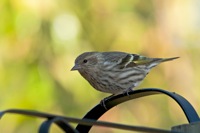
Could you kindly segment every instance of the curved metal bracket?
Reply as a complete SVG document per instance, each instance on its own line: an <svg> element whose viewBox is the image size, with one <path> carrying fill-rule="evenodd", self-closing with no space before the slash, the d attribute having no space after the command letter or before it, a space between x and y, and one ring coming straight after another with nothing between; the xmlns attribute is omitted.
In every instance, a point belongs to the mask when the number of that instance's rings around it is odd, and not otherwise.
<svg viewBox="0 0 200 133"><path fill-rule="evenodd" d="M39 130L39 133L49 133L49 130L52 124L56 123L61 129L67 133L69 132L72 133L79 133L79 132L75 130L70 126L72 125L69 125L67 120L61 117L55 117L51 119L49 119L47 120L42 123Z"/></svg>
<svg viewBox="0 0 200 133"><path fill-rule="evenodd" d="M46 118L47 120L42 123L39 130L39 133L48 133L50 128L53 123L57 124L63 131L72 133L76 133L83 132L72 128L68 123L70 122L73 123L78 123L84 125L95 126L93 125L100 126L101 126L113 128L124 130L133 131L143 132L154 133L178 133L176 132L172 132L167 130L151 128L147 127L135 126L131 125L127 125L115 123L107 122L103 121L99 121L88 119L82 119L69 117L52 114L45 113L31 110L30 110L11 109L8 110L5 110L0 112L0 118L2 117L6 114L11 113L25 115L29 116L42 118Z"/></svg>
<svg viewBox="0 0 200 133"><path fill-rule="evenodd" d="M117 105L126 101L147 96L158 94L164 94L170 97L176 101L182 109L186 116L189 123L194 122L200 121L199 117L197 113L191 104L183 97L179 95L174 92L170 92L168 91L155 88L147 88L145 89L141 89L132 91L128 93L130 95L126 96L123 94L115 95L117 96L109 97L105 102L105 103L107 110L100 104L99 104L89 111L83 118L84 119L90 119L97 120L106 112L113 107ZM89 132L92 126L83 125L79 124L78 126L77 124L76 130L80 131L84 133Z"/></svg>

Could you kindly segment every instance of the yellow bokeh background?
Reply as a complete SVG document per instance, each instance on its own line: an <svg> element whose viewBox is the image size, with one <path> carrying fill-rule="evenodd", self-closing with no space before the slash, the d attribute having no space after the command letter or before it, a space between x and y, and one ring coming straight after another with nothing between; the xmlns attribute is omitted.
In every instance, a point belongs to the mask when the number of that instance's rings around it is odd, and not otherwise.
<svg viewBox="0 0 200 133"><path fill-rule="evenodd" d="M80 54L87 51L121 51L140 54L151 57L167 57L180 56L180 58L171 62L164 63L153 69L143 82L137 89L152 87L164 89L175 92L183 96L193 105L197 112L200 112L200 58L200 2L197 0L165 0L167 1L153 0L144 1L138 0L43 0L1 0L0 5L0 91L0 110L15 108L20 109L27 109L40 111L73 117L81 118L102 99L110 94L104 94L95 90L82 78L78 72L72 72L69 70L73 67L75 58ZM180 108L174 101L163 95L157 95L134 100L121 104L107 112L100 120L132 125L160 128L169 130L173 126L188 122ZM5 133L34 133L38 131L40 125L43 120L41 119L16 115L7 115L0 120L0 132ZM101 127L94 127L90 132L101 133L119 133L126 131ZM55 126L53 126L52 132L62 132Z"/></svg>

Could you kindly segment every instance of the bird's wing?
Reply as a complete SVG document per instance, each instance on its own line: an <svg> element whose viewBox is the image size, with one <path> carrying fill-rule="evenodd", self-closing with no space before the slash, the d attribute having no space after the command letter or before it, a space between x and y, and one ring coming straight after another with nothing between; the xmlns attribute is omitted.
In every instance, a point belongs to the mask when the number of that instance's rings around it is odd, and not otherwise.
<svg viewBox="0 0 200 133"><path fill-rule="evenodd" d="M127 54L127 56L123 58L119 64L120 66L120 68L124 68L133 67L135 66L148 64L151 60L151 58L148 58L144 56L142 56L135 54Z"/></svg>
<svg viewBox="0 0 200 133"><path fill-rule="evenodd" d="M107 62L116 64L119 68L123 69L124 68L137 66L139 65L143 65L147 64L151 62L153 58L148 58L144 56L142 56L135 54L130 54L122 52L104 52L103 55L106 63Z"/></svg>

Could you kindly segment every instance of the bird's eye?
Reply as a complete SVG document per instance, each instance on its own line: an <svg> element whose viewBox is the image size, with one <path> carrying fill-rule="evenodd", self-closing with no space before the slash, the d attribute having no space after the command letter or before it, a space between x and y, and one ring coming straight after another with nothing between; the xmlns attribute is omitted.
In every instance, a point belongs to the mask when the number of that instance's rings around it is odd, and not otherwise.
<svg viewBox="0 0 200 133"><path fill-rule="evenodd" d="M85 59L84 58L83 63L87 63L89 61Z"/></svg>

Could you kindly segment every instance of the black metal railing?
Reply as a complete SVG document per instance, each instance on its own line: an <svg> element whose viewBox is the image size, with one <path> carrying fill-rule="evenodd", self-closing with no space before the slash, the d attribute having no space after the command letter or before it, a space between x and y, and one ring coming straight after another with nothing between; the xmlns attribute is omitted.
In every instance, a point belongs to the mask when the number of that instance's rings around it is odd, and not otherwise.
<svg viewBox="0 0 200 133"><path fill-rule="evenodd" d="M125 125L117 123L114 123L102 121L98 121L99 118L110 109L115 106L119 104L133 99L140 98L157 94L163 94L168 96L176 101L182 109L189 123L198 122L200 121L200 119L197 113L191 104L183 97L173 92L170 92L165 90L153 88L147 88L145 89L141 89L129 92L128 95L122 94L115 96L106 99L105 104L106 108L100 104L98 104L92 109L81 119L68 117L57 115L39 112L38 111L26 110L11 109L3 111L0 112L0 117L4 116L5 114L12 113L24 115L33 116L42 118L46 118L46 119L41 125L38 132L41 133L48 133L52 124L55 124L59 126L64 132L71 133L86 133L90 131L91 127L96 125L101 126L126 130L142 132L153 133L175 133L175 132L168 130L158 129L146 127L141 127L130 125ZM78 123L77 127L73 128L69 123Z"/></svg>

